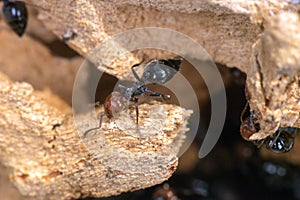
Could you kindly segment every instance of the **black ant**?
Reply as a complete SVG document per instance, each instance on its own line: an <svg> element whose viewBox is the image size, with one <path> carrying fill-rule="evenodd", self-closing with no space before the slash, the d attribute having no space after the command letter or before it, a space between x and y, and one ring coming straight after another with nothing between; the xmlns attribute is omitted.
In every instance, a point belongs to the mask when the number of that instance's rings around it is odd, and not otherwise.
<svg viewBox="0 0 300 200"><path fill-rule="evenodd" d="M260 140L253 141L253 142L259 149L264 143L266 147L266 148L276 153L284 153L289 151L293 148L294 144L294 139L296 134L299 130L299 129L292 127L287 127L285 128L279 127L276 132L272 135L267 137L267 138ZM259 124L256 122L257 120L254 116L253 110L251 113L250 111L250 116L243 120L242 118L248 106L248 101L246 105L246 106L242 112L241 117L241 121L240 132L242 136L244 139L249 141L250 136L251 136L256 133L260 130Z"/></svg>
<svg viewBox="0 0 300 200"><path fill-rule="evenodd" d="M156 84L163 84L167 82L178 72L182 59L178 58L179 59L167 59L153 60L147 63L146 64L141 78L134 69L142 63L133 65L131 69L136 81L128 87L122 86L123 91L119 92L115 91L108 95L104 102L104 113L100 113L99 126L88 130L84 133L84 137L89 131L100 129L102 126L102 119L105 115L110 119L120 112L125 109L128 101L133 102L135 107L136 115L136 122L138 125L139 112L138 105L139 97L144 97L146 96L154 98L162 98L166 100L170 99L170 95L158 93L153 91L146 87L146 83L148 82Z"/></svg>
<svg viewBox="0 0 300 200"><path fill-rule="evenodd" d="M287 127L285 128L279 127L277 131L273 135L268 137L264 139L263 143L265 144L267 149L271 149L273 152L278 153L284 153L289 151L293 148L294 144L294 140L295 136L299 129L292 127Z"/></svg>
<svg viewBox="0 0 300 200"><path fill-rule="evenodd" d="M22 36L25 31L27 25L28 19L28 13L25 2L21 1L20 1L0 0L1 1L3 2L2 12L5 21L16 34L20 37Z"/></svg>

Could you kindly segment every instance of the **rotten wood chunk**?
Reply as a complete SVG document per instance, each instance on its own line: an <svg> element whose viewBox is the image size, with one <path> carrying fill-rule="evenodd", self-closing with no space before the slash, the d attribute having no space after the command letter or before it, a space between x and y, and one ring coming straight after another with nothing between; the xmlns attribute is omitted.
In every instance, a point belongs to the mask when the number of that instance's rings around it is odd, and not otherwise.
<svg viewBox="0 0 300 200"><path fill-rule="evenodd" d="M33 3L44 9L39 9L39 17L48 29L52 30L57 36L61 38L67 33L72 32L77 36L67 42L68 45L85 57L97 46L116 34L135 28L148 27L162 27L171 29L187 35L199 43L210 55L216 62L231 66L238 67L244 71L249 65L249 58L251 54L251 46L255 41L257 36L261 33L261 29L258 24L251 21L252 15L252 7L255 3L261 6L265 9L271 9L278 10L286 5L281 2L276 5L272 6L257 1L249 3L229 1L200 1L196 2L192 0L186 1L179 0L175 2L157 1L153 2L132 0L126 1L100 1L88 0L80 1L58 0L51 1L43 0L32 0ZM112 55L118 55L126 49L120 44L112 42L112 46L117 47L110 51L104 50L97 59L98 68L104 70L113 75L120 78L130 70L130 66L140 62L143 58L146 60L156 58L161 58L172 57L172 53L164 51L158 52L141 50L119 58L112 63ZM147 43L154 38L144 36L144 42ZM179 43L173 52L181 50L183 46ZM159 37L170 39L166 36L162 34ZM192 47L185 47L188 49L193 53Z"/></svg>
<svg viewBox="0 0 300 200"><path fill-rule="evenodd" d="M104 120L104 128L96 132L90 140L81 140L77 133L77 128L74 123L73 115L68 112L63 114L56 108L50 105L39 96L29 84L25 83L12 83L5 75L0 75L0 130L0 162L12 171L11 180L22 194L33 199L72 199L86 197L101 197L115 195L125 192L149 187L167 180L175 170L178 162L176 155L185 137L187 121L191 112L174 105L161 105L164 112L155 112L155 119L147 109L155 109L149 104L140 105L141 117L141 129L145 123L155 124L158 118L164 121L159 131L155 131L147 137L131 137L126 129L122 130L113 126L116 122L111 121L109 126ZM88 128L90 122L87 114L82 116L82 124L78 124L79 130ZM123 126L133 126L122 120ZM51 98L51 94L47 93L47 102ZM155 103L154 106L160 105Z"/></svg>
<svg viewBox="0 0 300 200"><path fill-rule="evenodd" d="M251 59L252 65L247 74L247 86L249 93L249 101L251 109L260 126L260 130L251 136L249 140L258 140L263 139L274 134L279 128L292 127L300 128L300 91L299 87L300 73L300 22L299 15L295 13L283 12L275 16L269 18L265 25L265 30L260 39L255 44L253 48L253 55Z"/></svg>
<svg viewBox="0 0 300 200"><path fill-rule="evenodd" d="M299 54L299 17L297 11L297 6L286 1L261 1L257 0L253 1L239 2L228 0L222 2L213 0L200 2L188 1L179 1L174 2L156 1L155 2L130 0L126 1L98 1L88 0L80 1L56 0L51 2L44 0L33 0L32 2L43 8L40 12L40 18L48 28L60 37L69 32L76 32L76 37L68 41L69 45L85 57L99 44L118 33L138 27L167 27L181 32L191 37L204 47L215 61L230 66L235 66L247 73L248 78L247 83L251 97L250 106L259 122L261 129L257 134L253 134L250 140L262 139L274 134L279 127L299 127ZM130 70L130 66L137 63L143 58L162 58L166 52L162 52L157 55L143 50L139 55L139 51L129 53L111 63L112 58L125 53L127 48L112 40L109 45L116 48L108 50L104 50L94 59L97 63L99 69L105 70L109 73L121 78ZM144 37L144 43L149 42L152 37ZM174 51L183 47L179 44ZM69 7L69 12L65 12L65 7Z"/></svg>

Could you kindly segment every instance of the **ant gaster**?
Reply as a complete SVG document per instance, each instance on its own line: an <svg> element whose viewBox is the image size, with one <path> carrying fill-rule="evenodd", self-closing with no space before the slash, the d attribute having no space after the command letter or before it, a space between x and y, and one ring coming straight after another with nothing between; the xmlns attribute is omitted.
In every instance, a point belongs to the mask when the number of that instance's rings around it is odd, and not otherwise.
<svg viewBox="0 0 300 200"><path fill-rule="evenodd" d="M3 2L2 12L5 21L16 34L21 37L25 31L27 24L28 18L28 14L25 2L21 1L20 1L0 0L1 1Z"/></svg>
<svg viewBox="0 0 300 200"><path fill-rule="evenodd" d="M133 102L135 107L136 115L136 122L138 125L139 112L138 105L139 97L141 96L145 97L146 96L154 98L158 98L169 99L170 95L158 93L153 91L146 87L146 83L148 82L156 84L163 84L169 81L176 73L179 69L182 59L178 58L174 59L167 59L153 60L147 63L146 64L143 72L142 77L139 77L137 72L134 69L142 63L133 65L131 69L136 81L128 87L120 86L123 90L120 92L115 91L108 95L104 103L104 113L100 113L99 126L88 130L84 133L84 137L89 131L100 129L102 125L102 119L105 115L110 119L120 112L125 109L128 101Z"/></svg>
<svg viewBox="0 0 300 200"><path fill-rule="evenodd" d="M294 142L295 136L298 131L298 129L293 127L287 127L285 128L279 127L277 131L271 136L267 137L264 141L265 144L267 149L271 149L273 152L278 153L282 153L290 151L293 147L294 146Z"/></svg>
<svg viewBox="0 0 300 200"><path fill-rule="evenodd" d="M276 132L272 135L265 138L265 139L253 141L253 142L258 148L265 144L266 148L276 153L284 153L289 151L293 148L294 144L294 140L296 133L300 130L297 128L291 127L287 127L285 128L279 127ZM254 116L254 112L252 111L250 112L250 116L243 120L242 118L248 106L248 101L246 105L246 106L242 112L241 117L241 121L240 132L242 136L244 139L249 141L249 138L260 130L259 124L256 122L257 120Z"/></svg>

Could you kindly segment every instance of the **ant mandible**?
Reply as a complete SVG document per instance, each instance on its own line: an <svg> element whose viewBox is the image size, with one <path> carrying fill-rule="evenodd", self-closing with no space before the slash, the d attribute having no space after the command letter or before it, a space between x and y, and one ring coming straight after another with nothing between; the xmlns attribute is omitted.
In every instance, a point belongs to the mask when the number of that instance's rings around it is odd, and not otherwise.
<svg viewBox="0 0 300 200"><path fill-rule="evenodd" d="M5 21L16 34L20 37L24 34L27 25L28 19L28 14L25 2L21 1L20 1L0 0L1 1L3 2L2 12Z"/></svg>
<svg viewBox="0 0 300 200"><path fill-rule="evenodd" d="M89 129L83 134L84 138L88 132L102 128L102 118L105 116L111 119L115 116L120 112L125 109L128 101L133 102L135 107L136 115L136 122L138 125L139 111L138 106L139 96L157 98L170 99L170 95L158 93L153 91L146 87L146 83L148 82L156 84L163 84L167 82L178 72L182 59L180 58L176 58L172 59L167 59L153 60L147 63L146 64L141 78L134 69L142 63L132 65L131 69L136 81L128 87L124 87L122 92L113 91L111 94L107 96L104 102L104 113L100 113L99 126L94 128Z"/></svg>

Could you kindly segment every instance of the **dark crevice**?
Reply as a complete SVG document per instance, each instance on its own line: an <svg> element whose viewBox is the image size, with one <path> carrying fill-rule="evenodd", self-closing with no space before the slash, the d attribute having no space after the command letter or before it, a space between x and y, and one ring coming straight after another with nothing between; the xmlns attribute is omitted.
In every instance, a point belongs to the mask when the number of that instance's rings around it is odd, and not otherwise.
<svg viewBox="0 0 300 200"><path fill-rule="evenodd" d="M265 95L266 95L266 93L265 89L263 85L264 79L262 71L262 68L259 62L258 58L258 54L256 54L255 57L256 64L258 69L260 80L260 84L262 91L264 99L265 104L268 108L270 102L269 99L267 99Z"/></svg>

